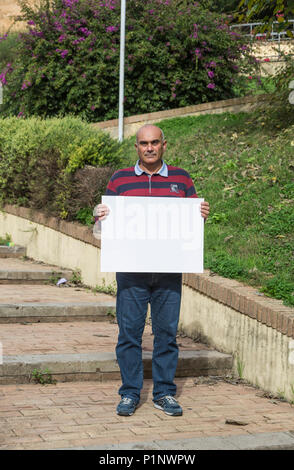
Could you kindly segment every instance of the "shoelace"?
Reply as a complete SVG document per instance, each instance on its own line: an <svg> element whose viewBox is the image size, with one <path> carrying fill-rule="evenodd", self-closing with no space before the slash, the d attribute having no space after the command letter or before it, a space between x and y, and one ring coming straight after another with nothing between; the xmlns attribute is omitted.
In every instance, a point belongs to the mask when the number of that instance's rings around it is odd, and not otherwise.
<svg viewBox="0 0 294 470"><path fill-rule="evenodd" d="M170 403L168 404L174 405L178 405L176 400L171 396L165 396L164 399L165 399Z"/></svg>
<svg viewBox="0 0 294 470"><path fill-rule="evenodd" d="M131 403L132 401L132 399L127 397L124 397L122 400L123 403L127 405Z"/></svg>

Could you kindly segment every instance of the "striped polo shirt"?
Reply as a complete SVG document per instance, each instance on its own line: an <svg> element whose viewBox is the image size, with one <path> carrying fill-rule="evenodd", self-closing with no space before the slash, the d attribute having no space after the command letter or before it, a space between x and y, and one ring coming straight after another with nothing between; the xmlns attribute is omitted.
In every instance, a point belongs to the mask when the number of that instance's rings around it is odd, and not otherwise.
<svg viewBox="0 0 294 470"><path fill-rule="evenodd" d="M168 197L185 197L194 198L198 197L192 180L189 174L184 170L174 166L168 165L163 161L161 168L157 173L150 175L140 168L138 159L135 166L116 171L112 176L107 186L106 195L135 196Z"/></svg>

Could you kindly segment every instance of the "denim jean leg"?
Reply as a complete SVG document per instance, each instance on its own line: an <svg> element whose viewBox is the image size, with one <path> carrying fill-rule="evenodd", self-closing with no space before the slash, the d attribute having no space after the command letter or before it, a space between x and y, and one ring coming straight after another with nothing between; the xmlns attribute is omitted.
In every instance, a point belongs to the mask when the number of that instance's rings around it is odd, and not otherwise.
<svg viewBox="0 0 294 470"><path fill-rule="evenodd" d="M176 385L174 381L178 360L178 347L176 339L180 311L181 299L182 278L181 274L162 274L154 275L155 281L153 285L151 299L151 308L152 326L154 337L154 343L152 363L153 389L153 400L157 400L166 395L170 395L174 396L176 393Z"/></svg>
<svg viewBox="0 0 294 470"><path fill-rule="evenodd" d="M121 374L122 384L119 390L119 395L131 397L139 401L141 391L143 384L142 340L150 294L148 287L148 283L142 274L132 273L117 273L116 277L117 281L117 301L116 312L119 329L118 341L116 348L116 354Z"/></svg>

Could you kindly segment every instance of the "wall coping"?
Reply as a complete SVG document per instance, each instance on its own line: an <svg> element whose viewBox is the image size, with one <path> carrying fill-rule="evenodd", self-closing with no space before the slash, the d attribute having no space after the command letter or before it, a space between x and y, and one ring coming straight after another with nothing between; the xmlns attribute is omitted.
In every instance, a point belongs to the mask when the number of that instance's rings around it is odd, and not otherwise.
<svg viewBox="0 0 294 470"><path fill-rule="evenodd" d="M169 118L173 118L193 113L201 113L221 108L227 108L238 105L244 105L252 103L256 103L262 100L266 100L269 96L266 94L254 95L256 96L249 95L247 96L212 102L208 102L190 106L154 112L130 116L124 118L124 125L131 124L143 121L148 121L152 120L154 121ZM113 120L103 121L91 124L95 127L98 127L102 129L106 128L117 127L119 120L114 118Z"/></svg>
<svg viewBox="0 0 294 470"><path fill-rule="evenodd" d="M40 224L47 227L85 243L90 244L99 248L101 247L100 239L96 239L93 235L92 228L81 224L77 222L67 222L57 217L45 214L44 212L31 208L27 208L15 205L5 204L1 210L10 214L29 220L34 223Z"/></svg>
<svg viewBox="0 0 294 470"><path fill-rule="evenodd" d="M232 279L224 278L206 269L203 274L183 274L183 284L247 316L272 328L285 335L294 339L294 308L290 307L284 306L282 301L267 297L260 293L254 288ZM99 239L94 238L91 228L87 227L75 222L67 222L55 217L49 216L40 211L34 209L21 207L14 205L6 204L1 211L26 219L34 223L40 224L78 240L101 249L101 244Z"/></svg>

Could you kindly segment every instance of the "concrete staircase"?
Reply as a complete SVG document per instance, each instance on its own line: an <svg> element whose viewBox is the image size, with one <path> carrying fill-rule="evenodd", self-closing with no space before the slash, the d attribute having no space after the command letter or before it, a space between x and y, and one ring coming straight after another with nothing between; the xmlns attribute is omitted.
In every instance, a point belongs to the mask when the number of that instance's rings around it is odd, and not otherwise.
<svg viewBox="0 0 294 470"><path fill-rule="evenodd" d="M17 384L33 382L41 376L48 381L57 381L61 382L74 381L120 379L120 374L115 354L115 347L118 329L115 319L115 298L102 293L95 293L90 289L70 283L72 271L50 266L25 258L25 249L21 247L12 247L0 246L0 354L2 348L2 362L0 357L0 384ZM205 344L197 343L183 335L179 335L178 342L180 351L177 372L178 377L204 376L211 375L217 376L230 373L232 365L232 357L214 350ZM146 378L151 378L152 374L151 366L153 337L151 326L147 324L144 332L142 345L143 350L144 373ZM57 287L56 281L64 277L69 281Z"/></svg>

